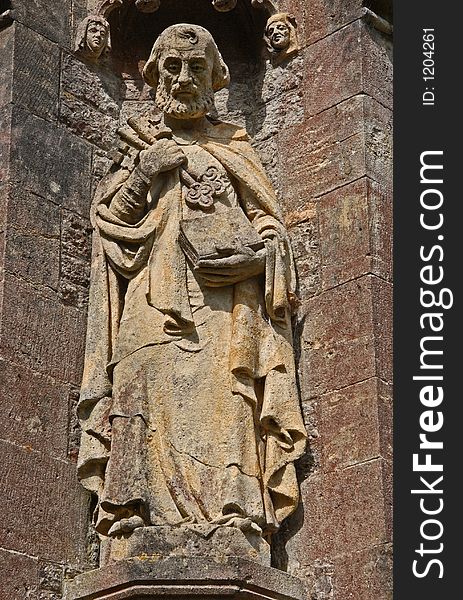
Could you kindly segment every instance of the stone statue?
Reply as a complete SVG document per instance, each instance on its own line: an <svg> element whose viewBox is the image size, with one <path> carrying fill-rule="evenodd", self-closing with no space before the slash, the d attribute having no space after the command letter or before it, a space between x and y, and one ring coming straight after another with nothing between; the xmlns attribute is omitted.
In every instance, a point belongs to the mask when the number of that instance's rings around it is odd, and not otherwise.
<svg viewBox="0 0 463 600"><path fill-rule="evenodd" d="M111 51L110 28L108 21L102 15L88 15L79 25L76 36L75 51L88 60L97 60L105 53Z"/></svg>
<svg viewBox="0 0 463 600"><path fill-rule="evenodd" d="M291 15L287 13L277 13L270 17L267 23L264 37L269 55L274 64L279 64L298 52L299 48L297 37L297 26L295 18Z"/></svg>
<svg viewBox="0 0 463 600"><path fill-rule="evenodd" d="M112 156L114 162L98 189L91 209L94 235L85 367L78 412L83 432L78 468L81 483L98 496L94 525L102 538L119 538L144 528L199 526L246 531L268 538L297 507L299 494L294 462L304 451L306 436L299 406L292 344L291 307L294 303L295 275L291 249L275 193L242 128L210 118L215 93L229 84L229 72L210 33L200 26L181 24L167 28L157 39L142 76L155 91L156 104L162 112L129 119L129 126L120 130L121 144Z"/></svg>

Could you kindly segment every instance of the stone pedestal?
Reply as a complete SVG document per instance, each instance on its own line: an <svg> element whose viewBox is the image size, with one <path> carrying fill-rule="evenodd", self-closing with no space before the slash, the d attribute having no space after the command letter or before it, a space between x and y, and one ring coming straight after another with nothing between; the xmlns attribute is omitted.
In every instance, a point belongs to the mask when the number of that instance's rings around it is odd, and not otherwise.
<svg viewBox="0 0 463 600"><path fill-rule="evenodd" d="M161 598L165 600L186 600L192 598L199 600L271 600L305 600L306 592L301 581L285 573L242 557L225 557L221 559L206 557L180 557L176 556L165 558L146 557L142 556L115 562L102 568L82 574L66 585L65 600L148 600Z"/></svg>
<svg viewBox="0 0 463 600"><path fill-rule="evenodd" d="M112 538L107 538L101 542L100 551L100 566L103 567L117 561L140 557L156 559L174 557L206 557L216 560L226 557L234 556L257 561L261 564L269 567L271 563L270 547L266 540L262 538L260 534L253 530L243 531L238 528L214 525L202 525L194 524L177 527L161 526L139 528L129 535Z"/></svg>

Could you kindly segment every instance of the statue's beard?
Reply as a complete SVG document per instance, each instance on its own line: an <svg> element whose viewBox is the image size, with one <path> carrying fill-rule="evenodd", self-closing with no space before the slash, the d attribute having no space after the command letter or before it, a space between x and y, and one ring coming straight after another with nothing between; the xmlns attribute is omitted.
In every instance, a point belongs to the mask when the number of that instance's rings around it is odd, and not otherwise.
<svg viewBox="0 0 463 600"><path fill-rule="evenodd" d="M165 87L160 80L156 92L156 104L160 110L172 117L180 119L199 118L207 114L210 109L214 106L214 94L212 90L207 91L198 96L187 101L183 101L175 98Z"/></svg>

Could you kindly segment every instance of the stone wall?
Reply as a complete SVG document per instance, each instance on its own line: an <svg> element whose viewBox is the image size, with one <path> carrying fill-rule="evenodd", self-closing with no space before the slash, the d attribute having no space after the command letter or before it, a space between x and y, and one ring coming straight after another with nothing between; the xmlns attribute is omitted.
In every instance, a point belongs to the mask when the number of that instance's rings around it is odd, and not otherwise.
<svg viewBox="0 0 463 600"><path fill-rule="evenodd" d="M274 68L252 53L235 60L228 44L234 85L216 99L219 116L246 125L281 199L298 266L301 304L295 324L302 405L310 438L310 449L298 466L304 503L274 540L273 565L306 580L312 600L385 600L391 597L391 203L391 41L364 19L364 5L388 18L390 2L363 2L359 0L280 0L279 9L295 14L299 27L301 54L286 65ZM93 191L108 164L106 152L114 142L116 129L130 113L143 111L150 102L147 88L142 86L137 65L114 52L117 60L90 66L73 56L72 43L76 25L87 13L86 0L62 0L59 5L41 0L15 0L15 23L0 32L0 262L5 274L0 283L0 369L3 377L0 398L0 481L4 517L0 535L0 561L9 575L0 581L0 597L13 600L26 598L59 599L63 578L96 565L97 547L89 526L90 500L75 479L75 465L79 438L74 411L82 368L90 253L89 206Z"/></svg>
<svg viewBox="0 0 463 600"><path fill-rule="evenodd" d="M302 302L297 328L300 334L300 376L303 407L310 437L311 453L300 467L304 505L280 535L279 558L294 573L311 582L313 599L381 600L392 597L391 570L392 507L391 470L392 437L391 430L392 335L391 242L392 212L391 179L392 78L390 41L362 18L362 2L354 0L313 0L309 2L286 2L286 7L295 14L302 27L302 89L304 121L280 132L275 145L279 150L281 189L298 264ZM372 7L387 16L384 2Z"/></svg>
<svg viewBox="0 0 463 600"><path fill-rule="evenodd" d="M73 407L80 380L85 328L85 311L76 291L82 284L83 296L86 291L89 254L88 206L91 189L92 147L60 124L61 68L63 57L71 50L71 15L83 14L84 4L63 0L58 11L54 3L20 0L13 3L16 21L0 32L0 193L2 233L0 251L3 273L0 285L1 308L0 361L1 382L0 405L0 483L4 520L0 529L1 597L10 600L30 598L48 600L59 597L64 571L71 573L87 564L88 498L76 481L73 424Z"/></svg>

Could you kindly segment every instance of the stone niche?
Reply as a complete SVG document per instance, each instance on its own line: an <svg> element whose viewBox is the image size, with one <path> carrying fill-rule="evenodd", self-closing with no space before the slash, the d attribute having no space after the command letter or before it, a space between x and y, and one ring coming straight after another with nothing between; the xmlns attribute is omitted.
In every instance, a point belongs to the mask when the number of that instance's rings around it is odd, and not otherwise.
<svg viewBox="0 0 463 600"><path fill-rule="evenodd" d="M238 0L236 8L229 12L220 12L214 9L210 0L189 1L181 0L163 0L158 11L151 13L140 12L132 2L125 2L118 8L113 9L108 16L111 27L113 53L122 72L137 74L139 62L147 60L154 41L165 28L173 24L182 22L200 25L209 30L216 41L223 56L232 71L232 80L246 64L255 67L261 64L262 40L266 21L270 15L266 8L254 8L249 0Z"/></svg>
<svg viewBox="0 0 463 600"><path fill-rule="evenodd" d="M275 569L266 568L255 562L237 557L225 557L219 560L213 560L207 557L193 557L180 559L173 557L162 559L150 557L143 557L139 559L129 560L87 573L76 578L67 588L67 600L152 600L156 599L175 600L186 600L190 598L199 598L203 600L292 600L305 600L307 593L301 581Z"/></svg>
<svg viewBox="0 0 463 600"><path fill-rule="evenodd" d="M239 0L231 12L218 12L209 0L188 1L182 0L163 0L155 13L141 13L132 2L126 2L110 11L107 17L111 28L112 51L107 67L123 81L121 123L125 116L144 111L153 105L149 88L142 83L141 72L157 36L170 25L181 22L200 25L206 28L213 36L225 61L230 68L231 82L229 88L216 94L215 101L218 116L223 119L246 127L248 134L255 139L267 137L266 126L268 86L273 90L271 70L265 51L264 34L267 20L275 10L270 2L252 2L248 0Z"/></svg>
<svg viewBox="0 0 463 600"><path fill-rule="evenodd" d="M66 600L113 600L161 598L184 600L194 596L202 599L243 598L270 598L303 600L306 596L304 585L300 580L272 567L271 548L265 539L231 527L192 526L179 528L151 527L137 529L130 535L100 542L99 568L79 575L67 584ZM200 25L212 34L230 70L231 86L215 95L215 111L218 118L244 126L259 151L259 144L268 144L280 127L278 105L285 102L284 96L279 96L273 69L265 54L264 34L267 21L271 14L271 4L238 0L236 7L228 12L220 12L212 6L211 0L186 1L182 0L162 0L160 8L153 13L139 12L133 2L123 2L105 14L111 30L111 52L97 63L90 64L89 69L105 78L121 82L118 125L123 125L127 118L140 115L153 108L152 90L144 83L141 74L155 40L170 25L181 23ZM268 122L268 104L274 99L272 110L273 120ZM262 161L272 179L272 172L261 153Z"/></svg>

